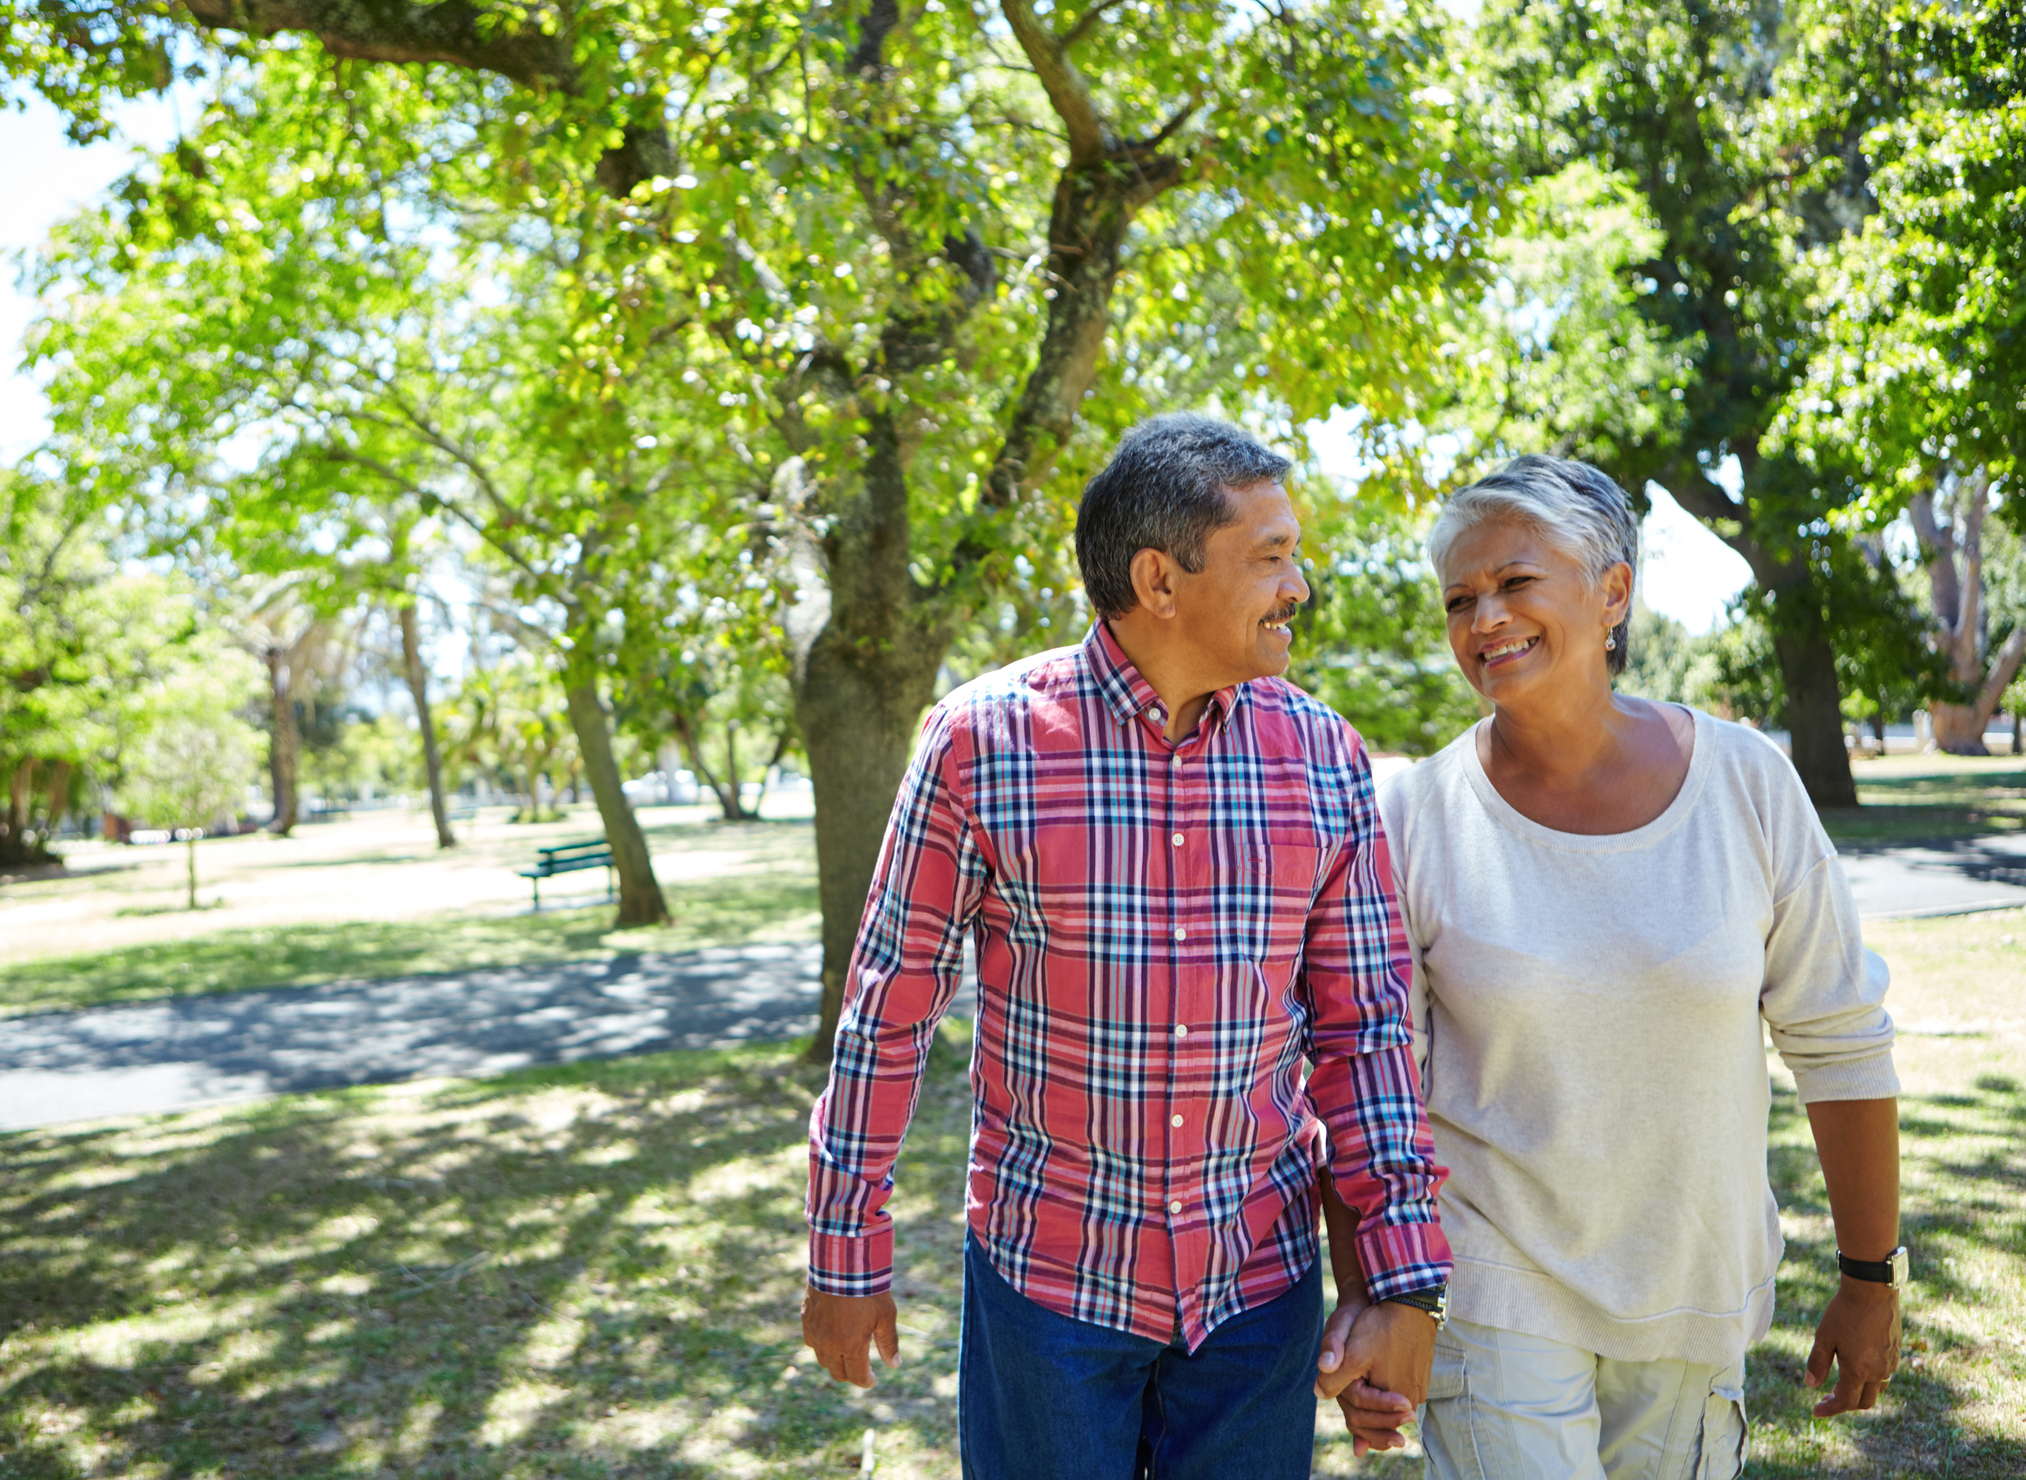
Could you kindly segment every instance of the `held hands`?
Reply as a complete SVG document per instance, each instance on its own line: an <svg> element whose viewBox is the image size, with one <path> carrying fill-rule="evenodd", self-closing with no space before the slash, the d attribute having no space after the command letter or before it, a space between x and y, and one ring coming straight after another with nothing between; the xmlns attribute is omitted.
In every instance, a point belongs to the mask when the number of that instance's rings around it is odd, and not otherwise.
<svg viewBox="0 0 2026 1480"><path fill-rule="evenodd" d="M1844 1278L1819 1322L1815 1341L1806 1365L1804 1386L1815 1389L1827 1382L1833 1362L1838 1376L1832 1394L1813 1407L1816 1418L1875 1407L1880 1391L1899 1366L1901 1320L1898 1292L1887 1285Z"/></svg>
<svg viewBox="0 0 2026 1480"><path fill-rule="evenodd" d="M869 1389L875 1385L869 1358L868 1344L876 1345L883 1363L891 1369L900 1367L896 1304L890 1292L866 1297L834 1296L806 1287L802 1311L804 1341L833 1379Z"/></svg>
<svg viewBox="0 0 2026 1480"><path fill-rule="evenodd" d="M1405 1447L1406 1439L1399 1431L1425 1397L1431 1368L1436 1324L1428 1314L1407 1305L1341 1301L1326 1324L1318 1358L1317 1397L1337 1400L1353 1438L1354 1455Z"/></svg>

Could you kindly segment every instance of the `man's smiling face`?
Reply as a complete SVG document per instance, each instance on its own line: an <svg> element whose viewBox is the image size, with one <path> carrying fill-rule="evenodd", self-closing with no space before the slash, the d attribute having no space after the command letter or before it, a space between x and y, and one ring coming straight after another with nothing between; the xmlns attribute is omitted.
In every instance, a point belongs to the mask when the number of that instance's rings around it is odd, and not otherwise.
<svg viewBox="0 0 2026 1480"><path fill-rule="evenodd" d="M1225 491L1232 519L1205 539L1203 570L1178 577L1175 612L1194 659L1217 688L1283 672L1289 663L1290 621L1310 590L1299 569L1300 527L1285 489L1279 482L1265 481Z"/></svg>

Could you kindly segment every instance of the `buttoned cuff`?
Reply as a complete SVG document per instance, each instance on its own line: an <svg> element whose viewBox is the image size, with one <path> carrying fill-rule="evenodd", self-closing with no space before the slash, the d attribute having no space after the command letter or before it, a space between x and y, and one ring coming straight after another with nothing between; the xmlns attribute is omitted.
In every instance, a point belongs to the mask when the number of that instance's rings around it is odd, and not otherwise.
<svg viewBox="0 0 2026 1480"><path fill-rule="evenodd" d="M1433 1223L1384 1224L1374 1221L1358 1231L1357 1246L1370 1300L1376 1302L1448 1282L1453 1266L1449 1244L1439 1226Z"/></svg>
<svg viewBox="0 0 2026 1480"><path fill-rule="evenodd" d="M807 1279L811 1287L824 1294L859 1297L881 1294L892 1287L893 1234L891 1223L865 1236L844 1236L811 1230Z"/></svg>

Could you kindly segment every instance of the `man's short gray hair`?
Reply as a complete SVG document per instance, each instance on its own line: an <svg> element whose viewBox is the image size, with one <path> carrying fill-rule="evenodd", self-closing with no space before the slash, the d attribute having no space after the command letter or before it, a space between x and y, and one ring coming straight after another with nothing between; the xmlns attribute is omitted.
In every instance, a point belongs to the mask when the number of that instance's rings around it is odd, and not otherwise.
<svg viewBox="0 0 2026 1480"><path fill-rule="evenodd" d="M1235 517L1225 490L1283 479L1293 464L1238 427L1209 416L1175 412L1146 420L1124 434L1107 465L1087 483L1078 511L1075 535L1078 560L1087 596L1099 615L1110 619L1132 611L1139 601L1131 577L1131 562L1140 550L1150 548L1169 554L1189 573L1202 570L1206 538Z"/></svg>
<svg viewBox="0 0 2026 1480"><path fill-rule="evenodd" d="M1585 568L1594 583L1615 563L1627 563L1636 577L1639 566L1639 521L1626 494L1610 477L1587 463L1534 454L1523 456L1448 498L1428 538L1428 553L1439 579L1446 580L1446 562L1453 543L1467 531L1491 520L1510 519L1524 523ZM1630 605L1625 619L1614 628L1615 648L1606 655L1611 673L1622 672L1628 659Z"/></svg>

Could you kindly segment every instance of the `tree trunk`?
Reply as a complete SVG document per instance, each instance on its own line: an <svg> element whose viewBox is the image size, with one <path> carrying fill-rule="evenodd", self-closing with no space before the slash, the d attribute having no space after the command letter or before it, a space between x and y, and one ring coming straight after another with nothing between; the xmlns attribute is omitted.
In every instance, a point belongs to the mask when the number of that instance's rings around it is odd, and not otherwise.
<svg viewBox="0 0 2026 1480"><path fill-rule="evenodd" d="M47 793L48 799L44 835L44 846L53 839L68 809L68 794L73 765L67 761L56 761L53 766Z"/></svg>
<svg viewBox="0 0 2026 1480"><path fill-rule="evenodd" d="M5 842L10 852L24 859L28 856L26 837L28 817L28 801L35 764L33 757L20 760L10 779L6 825Z"/></svg>
<svg viewBox="0 0 2026 1480"><path fill-rule="evenodd" d="M722 820L729 822L748 820L740 804L736 772L722 782L707 761L698 729L691 716L678 712L672 722L680 744L697 778L719 801Z"/></svg>
<svg viewBox="0 0 2026 1480"><path fill-rule="evenodd" d="M1759 584L1776 605L1772 636L1786 694L1785 718L1792 762L1816 808L1855 808L1858 804L1844 733L1834 649L1822 625L1813 572L1805 561L1777 560L1756 527L1751 501L1739 502L1703 471L1686 463L1668 470L1664 483L1678 503L1745 559ZM1761 459L1755 445L1738 451L1748 488Z"/></svg>
<svg viewBox="0 0 2026 1480"><path fill-rule="evenodd" d="M454 847L456 840L450 826L443 782L440 754L427 697L426 676L420 655L416 605L409 601L399 612L405 674L415 708L421 735L432 813L440 850Z"/></svg>
<svg viewBox="0 0 2026 1480"><path fill-rule="evenodd" d="M1965 705L1933 703L1935 747L1948 753L1964 755L1989 755L1983 736L2004 695L2026 661L2026 625L2016 626L2004 645L1993 655L1971 702ZM2015 743L2018 729L2015 716Z"/></svg>
<svg viewBox="0 0 2026 1480"><path fill-rule="evenodd" d="M792 731L785 724L777 735L775 744L768 761L763 769L756 798L750 816L756 820L760 818L769 789L770 783L789 747Z"/></svg>
<svg viewBox="0 0 2026 1480"><path fill-rule="evenodd" d="M609 721L593 676L585 675L572 682L567 690L568 709L585 770L605 829L619 881L618 913L615 924L621 927L665 923L670 913L653 871L649 849L639 823L625 797L612 745Z"/></svg>
<svg viewBox="0 0 2026 1480"><path fill-rule="evenodd" d="M198 829L193 827L186 830L188 835L186 840L187 852L187 901L186 908L191 911L198 909L197 894L197 864L196 853Z"/></svg>
<svg viewBox="0 0 2026 1480"><path fill-rule="evenodd" d="M295 721L291 682L287 676L286 651L277 646L267 648L265 655L270 675L272 726L270 749L270 775L274 810L270 825L276 834L287 837L297 821L296 783L299 736Z"/></svg>
<svg viewBox="0 0 2026 1480"><path fill-rule="evenodd" d="M1790 737L1792 762L1816 808L1852 808L1858 806L1848 753L1843 736L1840 694L1831 644L1820 635L1774 631L1774 644L1786 691L1786 722Z"/></svg>
<svg viewBox="0 0 2026 1480"><path fill-rule="evenodd" d="M1930 706L1933 726L1933 743L1936 750L1953 755L1981 756L1990 754L1983 737L1987 716L1979 714L1977 706L1933 701Z"/></svg>
<svg viewBox="0 0 2026 1480"><path fill-rule="evenodd" d="M808 1055L812 1062L828 1062L844 998L845 978L893 804L911 754L921 715L933 698L936 673L948 641L942 632L919 633L916 642L869 649L855 647L831 628L812 647L795 688L795 707L813 782L823 946L821 1021Z"/></svg>

